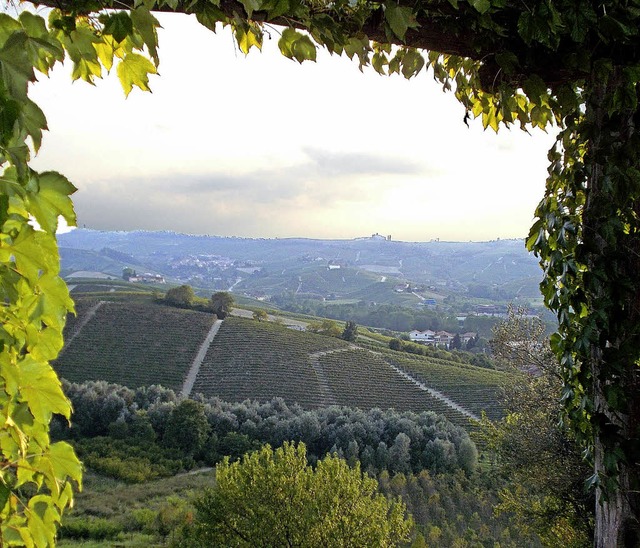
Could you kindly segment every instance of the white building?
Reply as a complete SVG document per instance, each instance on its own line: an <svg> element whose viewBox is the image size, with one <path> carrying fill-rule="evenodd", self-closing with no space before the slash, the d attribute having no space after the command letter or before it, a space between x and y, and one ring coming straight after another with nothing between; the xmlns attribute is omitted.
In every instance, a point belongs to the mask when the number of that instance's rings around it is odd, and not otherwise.
<svg viewBox="0 0 640 548"><path fill-rule="evenodd" d="M434 344L435 340L436 332L431 330L427 330L423 331L414 330L409 333L409 337L411 341L415 342L419 342L425 344Z"/></svg>

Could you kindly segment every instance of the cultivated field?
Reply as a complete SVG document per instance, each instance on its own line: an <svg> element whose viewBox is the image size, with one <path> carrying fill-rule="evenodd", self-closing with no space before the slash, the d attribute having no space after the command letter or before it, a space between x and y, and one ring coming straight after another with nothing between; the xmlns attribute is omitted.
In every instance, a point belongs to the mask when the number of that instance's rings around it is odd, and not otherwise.
<svg viewBox="0 0 640 548"><path fill-rule="evenodd" d="M191 363L214 320L212 315L200 312L172 308L159 305L133 304L118 302L106 302L97 308L94 315L71 342L54 365L59 375L74 383L89 380L103 380L132 387L155 384L159 384L176 390L180 389ZM80 301L77 305L79 317L67 325L67 339L90 308Z"/></svg>
<svg viewBox="0 0 640 548"><path fill-rule="evenodd" d="M466 427L469 422L468 415L448 403L447 399L478 417L483 410L492 418L498 417L501 411L496 401L497 392L506 374L450 361L392 351L362 339L369 348L363 348L335 338L292 330L278 324L237 317L228 317L209 346L195 381L192 394L200 393L230 401L253 399L265 401L278 397L306 408L340 405L369 409L375 407L417 411L431 410L446 416L453 422ZM67 326L68 344L55 366L61 376L71 381L104 380L133 387L158 383L178 391L214 319L210 314L139 302L100 302L95 299L80 299L77 304L78 318L71 318ZM436 392L427 391L397 372L395 366Z"/></svg>

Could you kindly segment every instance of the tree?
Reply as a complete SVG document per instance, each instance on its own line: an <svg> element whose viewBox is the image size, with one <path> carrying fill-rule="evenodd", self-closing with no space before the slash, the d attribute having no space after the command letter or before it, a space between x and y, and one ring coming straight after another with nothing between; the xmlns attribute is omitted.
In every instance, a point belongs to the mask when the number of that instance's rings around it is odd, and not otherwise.
<svg viewBox="0 0 640 548"><path fill-rule="evenodd" d="M399 351L402 350L402 341L399 339L394 338L389 341L389 348L393 350Z"/></svg>
<svg viewBox="0 0 640 548"><path fill-rule="evenodd" d="M204 446L207 440L210 427L205 412L204 405L198 402L188 399L179 403L172 411L168 418L165 433L164 431L163 442L170 447L176 447L185 453L193 456L198 454Z"/></svg>
<svg viewBox="0 0 640 548"><path fill-rule="evenodd" d="M462 347L462 342L459 334L457 332L454 336L452 341L450 345L450 349L452 350L457 349L461 349Z"/></svg>
<svg viewBox="0 0 640 548"><path fill-rule="evenodd" d="M398 500L390 500L377 492L377 481L361 473L358 463L353 469L333 454L319 461L314 469L307 464L305 444L285 443L283 447L274 450L268 445L256 452L244 456L241 462L230 463L227 457L216 468L216 487L207 491L196 502L195 526L183 532L193 546L289 546L312 547L337 546L394 546L399 542L408 540L413 521L405 517L405 505Z"/></svg>
<svg viewBox="0 0 640 548"><path fill-rule="evenodd" d="M335 321L327 319L321 321L311 322L307 325L306 330L310 332L319 334L327 336L337 337L341 337L341 331L339 327Z"/></svg>
<svg viewBox="0 0 640 548"><path fill-rule="evenodd" d="M234 298L230 293L226 292L217 292L212 295L211 300L211 309L216 316L220 319L224 319L229 315L233 308L234 302Z"/></svg>
<svg viewBox="0 0 640 548"><path fill-rule="evenodd" d="M47 119L28 96L28 84L68 56L73 63L72 78L92 81L114 65L127 95L135 85L145 91L158 63L156 21L149 9L195 13L198 20L213 31L218 23L231 27L242 52L261 46L264 24L285 26L278 43L283 55L300 62L316 58L316 43L334 53L344 53L379 72L415 76L428 66L447 90L452 88L469 115L480 117L485 128L514 124L544 128L555 122L560 129L556 146L551 152L547 188L526 244L540 259L544 274L542 290L546 305L558 315L559 327L551 345L561 364L563 400L574 431L593 461L594 473L590 482L598 494L595 545L640 544L640 464L640 331L639 327L640 271L640 135L637 127L640 51L638 44L640 14L634 5L606 0L597 4L571 0L534 0L526 5L495 0L391 2L346 1L285 4L263 0L117 2L118 12L87 0L43 0L54 9L48 21L25 10L16 19L4 13L0 19L1 92L0 166L3 170L0 206L0 272L2 288L1 376L9 390L2 398L3 434L26 443L2 448L4 460L38 476L26 481L38 487L44 477L61 482L78 475L63 467L53 468L46 461L49 444L47 431L52 413L69 414L69 407L50 364L61 348L64 316L74 308L59 274L59 257L55 235L60 214L71 226L76 221L69 197L76 189L64 176L53 172L37 173L29 167L30 153L38 150ZM27 535L32 542L51 537L56 516L41 529L24 526L26 515L10 496L1 516L3 534ZM2 477L5 488L15 494L13 466ZM36 499L54 510L57 487L50 499Z"/></svg>
<svg viewBox="0 0 640 548"><path fill-rule="evenodd" d="M175 287L168 290L165 296L165 301L173 306L186 307L191 306L195 299L195 294L192 287L188 285L180 285L182 286Z"/></svg>
<svg viewBox="0 0 640 548"><path fill-rule="evenodd" d="M253 312L253 319L259 321L264 321L268 320L268 316L267 312L263 309L259 309Z"/></svg>
<svg viewBox="0 0 640 548"><path fill-rule="evenodd" d="M341 338L346 341L353 342L357 341L358 333L358 327L355 321L347 321L344 329L342 333Z"/></svg>
<svg viewBox="0 0 640 548"><path fill-rule="evenodd" d="M512 513L521 529L535 531L547 546L584 546L592 540L595 508L593 492L585 492L585 481L590 472L572 431L561 423L562 407L557 397L561 384L558 364L545 337L545 327L541 320L527 317L524 310L510 309L508 319L496 326L492 343L494 354L503 369L511 370L512 375L501 396L506 417L493 423L484 417L482 423L482 434L488 449L496 455L498 468L507 483L501 494L500 511Z"/></svg>

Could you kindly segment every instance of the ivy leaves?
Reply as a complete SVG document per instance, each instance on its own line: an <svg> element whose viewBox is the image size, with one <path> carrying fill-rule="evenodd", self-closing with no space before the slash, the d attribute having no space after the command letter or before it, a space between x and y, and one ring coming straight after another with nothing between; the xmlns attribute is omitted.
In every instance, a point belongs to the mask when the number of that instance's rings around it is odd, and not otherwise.
<svg viewBox="0 0 640 548"><path fill-rule="evenodd" d="M297 60L300 63L306 60L316 61L316 50L315 46L309 37L298 32L292 28L288 28L283 31L280 39L278 45L282 54L286 57Z"/></svg>
<svg viewBox="0 0 640 548"><path fill-rule="evenodd" d="M49 18L50 26L58 31L53 34L73 62L72 80L81 79L93 85L95 78L102 78L103 68L110 72L113 65L117 63L117 73L126 96L130 93L134 86L149 92L149 75L157 74L158 54L157 30L159 23L146 6L142 4L130 12L121 12L102 14L98 19L102 27L96 27L95 22L87 18L78 18L71 27L64 24L67 16L56 10L52 12ZM145 57L145 52L152 58Z"/></svg>

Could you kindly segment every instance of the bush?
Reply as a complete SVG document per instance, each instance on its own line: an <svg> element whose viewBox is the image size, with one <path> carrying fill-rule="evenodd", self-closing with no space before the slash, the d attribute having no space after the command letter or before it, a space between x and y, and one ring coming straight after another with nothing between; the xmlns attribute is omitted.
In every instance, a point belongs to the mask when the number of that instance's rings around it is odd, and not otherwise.
<svg viewBox="0 0 640 548"><path fill-rule="evenodd" d="M123 530L121 526L103 518L83 518L81 519L66 519L59 529L59 538L64 539L89 540L111 540L116 538Z"/></svg>

